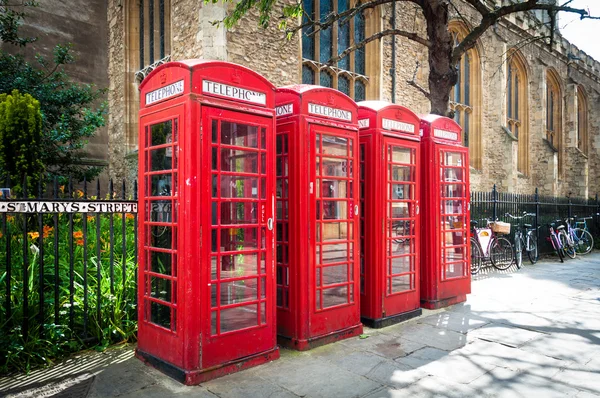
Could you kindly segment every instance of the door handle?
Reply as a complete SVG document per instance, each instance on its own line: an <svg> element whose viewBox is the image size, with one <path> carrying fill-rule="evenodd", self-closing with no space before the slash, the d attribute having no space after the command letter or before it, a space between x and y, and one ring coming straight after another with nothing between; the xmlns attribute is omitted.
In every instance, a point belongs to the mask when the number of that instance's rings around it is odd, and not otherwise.
<svg viewBox="0 0 600 398"><path fill-rule="evenodd" d="M267 226L268 230L272 231L273 229L273 218L269 218L267 221Z"/></svg>
<svg viewBox="0 0 600 398"><path fill-rule="evenodd" d="M359 211L358 206L359 205L355 205L354 210L354 214L357 215L358 215L358 209Z"/></svg>
<svg viewBox="0 0 600 398"><path fill-rule="evenodd" d="M417 203L416 208L416 215L420 214L419 213L419 206Z"/></svg>

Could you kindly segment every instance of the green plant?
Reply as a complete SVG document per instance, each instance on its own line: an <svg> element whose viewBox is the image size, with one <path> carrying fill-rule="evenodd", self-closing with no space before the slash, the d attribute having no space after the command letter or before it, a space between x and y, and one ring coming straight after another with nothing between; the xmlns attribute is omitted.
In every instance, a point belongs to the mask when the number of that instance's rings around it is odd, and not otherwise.
<svg viewBox="0 0 600 398"><path fill-rule="evenodd" d="M0 238L0 332L0 374L15 372L27 372L33 368L50 363L73 352L92 347L101 350L111 344L136 340L136 260L134 254L134 220L130 214L123 220L120 215L114 216L114 231L121 231L123 221L126 228L125 243L126 251L122 252L123 240L119 233L115 233L113 245L114 263L112 268L110 262L110 215L83 217L80 213L73 216L61 214L57 216L58 232L54 227L53 216L43 216L43 231L23 231L22 216L8 216L3 220ZM25 274L23 250L26 244L29 263ZM23 297L27 289L29 309L25 311ZM58 302L54 299L55 279L58 279ZM73 272L71 273L70 240L73 246ZM11 262L7 262L6 247L11 248ZM58 253L54 254L54 240L57 233ZM39 324L40 304L43 311L43 323ZM24 329L25 319L30 326L26 334ZM7 312L6 302L10 302L11 314ZM58 260L58 273L55 273L55 260ZM69 235L72 221L74 233ZM73 279L72 295L70 281L71 275ZM98 221L100 234L96 237ZM11 293L7 295L7 283ZM87 263L84 255L87 248ZM84 310L87 306L87 319ZM55 320L55 311L59 316Z"/></svg>
<svg viewBox="0 0 600 398"><path fill-rule="evenodd" d="M28 184L37 188L37 182L43 179L44 165L39 156L39 147L42 141L42 119L39 102L29 94L21 94L18 90L14 90L9 94L0 94L0 169L13 178L12 185L16 192L20 193L24 177L28 176Z"/></svg>

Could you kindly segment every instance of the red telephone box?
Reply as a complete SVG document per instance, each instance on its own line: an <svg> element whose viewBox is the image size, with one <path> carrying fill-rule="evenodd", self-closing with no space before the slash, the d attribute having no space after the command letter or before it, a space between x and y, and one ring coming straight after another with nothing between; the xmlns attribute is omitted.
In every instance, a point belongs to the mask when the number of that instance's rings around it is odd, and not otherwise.
<svg viewBox="0 0 600 398"><path fill-rule="evenodd" d="M422 217L421 240L422 244L421 275L421 302L423 307L431 309L443 307L464 301L471 290L469 246L469 194L470 190L468 148L462 145L461 127L452 119L436 115L427 115L421 117L422 141Z"/></svg>
<svg viewBox="0 0 600 398"><path fill-rule="evenodd" d="M139 124L139 165L140 211L139 222L138 357L186 384L194 384L277 358L274 291L274 172L274 87L265 78L246 68L226 62L190 60L168 63L157 68L140 85L141 106Z"/></svg>
<svg viewBox="0 0 600 398"><path fill-rule="evenodd" d="M386 326L421 315L419 286L420 242L420 218L419 211L420 189L420 118L405 107L381 101L364 101L359 103L360 148L361 238L360 275L361 320L366 325L377 328Z"/></svg>
<svg viewBox="0 0 600 398"><path fill-rule="evenodd" d="M280 344L303 350L362 333L359 308L358 231L358 139L357 106L352 99L333 89L309 85L296 85L279 88L276 92L277 134L276 138L277 212L277 324Z"/></svg>

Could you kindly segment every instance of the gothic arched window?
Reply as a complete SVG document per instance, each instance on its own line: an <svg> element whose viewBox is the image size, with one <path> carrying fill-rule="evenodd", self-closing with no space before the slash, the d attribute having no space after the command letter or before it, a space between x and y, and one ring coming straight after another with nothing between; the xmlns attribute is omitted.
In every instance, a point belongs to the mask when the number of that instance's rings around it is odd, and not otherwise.
<svg viewBox="0 0 600 398"><path fill-rule="evenodd" d="M528 145L529 141L528 132L528 92L526 64L522 55L517 51L509 51L507 58L507 115L506 126L518 140L517 167L518 171L524 174L528 174Z"/></svg>

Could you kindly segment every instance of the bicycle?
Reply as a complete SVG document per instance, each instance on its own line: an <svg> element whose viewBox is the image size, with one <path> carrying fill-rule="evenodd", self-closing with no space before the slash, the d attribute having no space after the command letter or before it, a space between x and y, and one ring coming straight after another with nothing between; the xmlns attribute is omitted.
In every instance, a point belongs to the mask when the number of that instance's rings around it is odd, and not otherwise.
<svg viewBox="0 0 600 398"><path fill-rule="evenodd" d="M558 225L556 228L558 232L557 233L559 239L565 255L573 259L576 257L575 243L572 237L566 230L564 225ZM556 220L555 223L562 223L562 220ZM563 221L568 225L568 220Z"/></svg>
<svg viewBox="0 0 600 398"><path fill-rule="evenodd" d="M577 221L578 217L576 216L567 220L574 220L575 229L571 224L567 223L568 232L571 236L574 241L577 254L584 255L590 253L594 245L594 240L591 234L588 230L586 220L594 218L592 217L588 217L580 218L584 221Z"/></svg>
<svg viewBox="0 0 600 398"><path fill-rule="evenodd" d="M471 221L472 236L470 240L471 252L471 274L474 275L478 273L484 260L490 260L491 264L499 270L507 270L514 262L512 245L509 240L499 235L502 233L507 233L505 224L484 219L486 223L486 228L476 228L478 221ZM511 224L507 224L509 229Z"/></svg>
<svg viewBox="0 0 600 398"><path fill-rule="evenodd" d="M522 267L523 250L525 250L531 263L535 264L538 259L537 233L537 228L532 228L532 224L523 224L523 226L519 223L516 228L514 238L515 260L518 269ZM513 219L520 220L529 217L535 217L535 213L531 213L523 212L523 215L519 217L511 215L509 212L504 215ZM525 228L525 234L523 234L523 228Z"/></svg>
<svg viewBox="0 0 600 398"><path fill-rule="evenodd" d="M557 234L555 230L556 224L554 223L550 223L547 225L549 230L549 235L547 239L550 241L554 249L558 255L561 262L564 262L564 255L562 246Z"/></svg>

